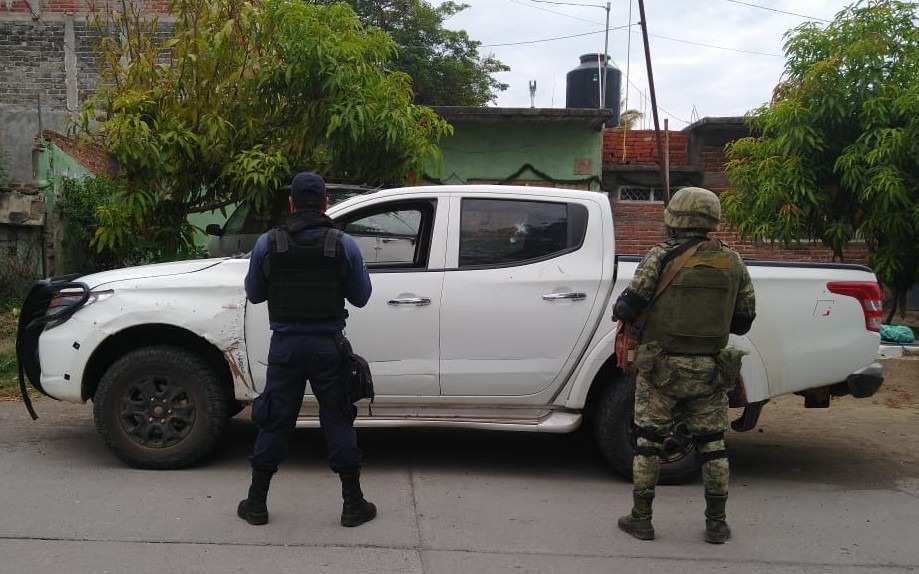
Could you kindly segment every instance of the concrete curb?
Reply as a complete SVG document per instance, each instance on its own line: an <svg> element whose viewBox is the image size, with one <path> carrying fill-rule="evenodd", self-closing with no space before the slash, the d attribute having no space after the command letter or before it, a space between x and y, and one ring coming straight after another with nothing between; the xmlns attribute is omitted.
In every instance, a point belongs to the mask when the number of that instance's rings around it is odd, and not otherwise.
<svg viewBox="0 0 919 574"><path fill-rule="evenodd" d="M888 345L882 344L879 349L878 355L878 359L886 359L906 357L919 357L919 345L915 343L907 345Z"/></svg>

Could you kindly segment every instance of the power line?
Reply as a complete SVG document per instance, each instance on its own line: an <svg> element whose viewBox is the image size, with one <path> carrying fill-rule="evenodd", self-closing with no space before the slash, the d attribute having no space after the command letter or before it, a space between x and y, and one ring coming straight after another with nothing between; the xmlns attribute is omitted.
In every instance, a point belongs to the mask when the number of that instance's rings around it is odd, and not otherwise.
<svg viewBox="0 0 919 574"><path fill-rule="evenodd" d="M805 18L811 20L816 20L824 22L830 22L830 20L782 10L741 1L739 0L726 0L724 1L759 9L760 9L793 16Z"/></svg>
<svg viewBox="0 0 919 574"><path fill-rule="evenodd" d="M781 54L767 53L750 50L746 50L703 43L655 34L649 34L649 36L675 42L727 51L772 57L785 57ZM521 0L508 0L508 1L552 14L566 17L585 22L597 24L597 22L568 14L534 6L530 2L558 5L571 5L589 7L596 7L600 5L588 4L574 4L567 2L557 2L550 0L529 0L525 2ZM535 40L507 43L481 45L485 47L496 47L533 44L585 36L601 33L603 30L592 32ZM738 0L723 0L736 4L793 16L824 22L830 22L830 20L793 12L781 10ZM609 30L618 30L632 26L630 25L611 28Z"/></svg>
<svg viewBox="0 0 919 574"><path fill-rule="evenodd" d="M508 1L528 7L534 9L552 14L566 17L584 22L597 24L596 22L561 12L559 12L536 6L528 3L521 0L508 0ZM548 2L554 4L554 2ZM536 0L530 0L533 1L538 1Z"/></svg>
<svg viewBox="0 0 919 574"><path fill-rule="evenodd" d="M783 57L783 55L779 54L761 52L727 47L714 45L676 38L655 34L649 34L649 36L666 40L709 48L735 52L756 55L775 57Z"/></svg>
<svg viewBox="0 0 919 574"><path fill-rule="evenodd" d="M774 57L784 57L780 54L768 53L727 47L708 44L687 40L654 34L650 34L650 36L675 42L688 44L715 49L755 55ZM586 36L603 33L604 29L576 34L532 40L515 42L488 44L481 44L480 47L501 47L534 44L562 40ZM610 28L610 31L614 31L629 28L636 24L631 24Z"/></svg>
<svg viewBox="0 0 919 574"><path fill-rule="evenodd" d="M603 33L606 30L600 30L598 31L594 31L571 35L540 39L535 40L495 44L482 44L480 47L510 46L532 44L574 38ZM630 24L609 29L610 31L623 29L630 27Z"/></svg>

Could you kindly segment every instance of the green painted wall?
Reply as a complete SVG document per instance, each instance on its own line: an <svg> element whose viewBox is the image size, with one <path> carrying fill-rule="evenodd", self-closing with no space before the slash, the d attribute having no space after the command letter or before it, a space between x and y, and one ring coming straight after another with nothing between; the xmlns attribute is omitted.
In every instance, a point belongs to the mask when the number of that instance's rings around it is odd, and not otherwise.
<svg viewBox="0 0 919 574"><path fill-rule="evenodd" d="M80 179L93 174L74 158L62 150L56 145L46 141L42 146L39 153L38 168L38 185L44 187L58 177L69 177L75 179Z"/></svg>
<svg viewBox="0 0 919 574"><path fill-rule="evenodd" d="M511 176L517 181L547 181L539 172L559 183L589 183L589 189L600 189L602 138L599 128L589 126L547 122L504 122L496 121L487 123L473 122L466 123L454 122L454 135L442 140L443 162L439 174L432 169L427 173L443 183L465 183L470 180L503 180ZM589 160L589 173L575 173L575 163L578 158ZM534 168L520 171L528 164Z"/></svg>

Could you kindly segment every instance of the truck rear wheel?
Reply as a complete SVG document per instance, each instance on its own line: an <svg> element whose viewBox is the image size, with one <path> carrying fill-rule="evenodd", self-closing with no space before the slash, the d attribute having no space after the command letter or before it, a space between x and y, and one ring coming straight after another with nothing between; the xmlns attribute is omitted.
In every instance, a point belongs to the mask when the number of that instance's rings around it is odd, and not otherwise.
<svg viewBox="0 0 919 574"><path fill-rule="evenodd" d="M176 469L191 466L209 453L225 428L229 400L215 373L203 359L186 350L169 346L151 346L135 350L118 359L104 374L93 398L95 426L109 449L124 462L133 467L148 469Z"/></svg>
<svg viewBox="0 0 919 574"><path fill-rule="evenodd" d="M634 376L619 374L601 390L592 418L594 437L601 453L616 473L629 480L632 478L632 461L635 444L634 421L634 406L635 384ZM671 429L667 439L664 444L659 479L659 484L680 484L694 481L700 468L698 459L689 434L684 424L677 420Z"/></svg>

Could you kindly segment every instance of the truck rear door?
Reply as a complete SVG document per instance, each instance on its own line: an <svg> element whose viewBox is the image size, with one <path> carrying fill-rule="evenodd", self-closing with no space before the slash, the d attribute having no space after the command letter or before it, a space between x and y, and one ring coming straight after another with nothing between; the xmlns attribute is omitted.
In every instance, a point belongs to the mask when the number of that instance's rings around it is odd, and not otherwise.
<svg viewBox="0 0 919 574"><path fill-rule="evenodd" d="M596 201L580 198L558 199L543 195L530 196L519 193L471 195L451 198L450 225L441 314L441 355L440 378L442 396L521 396L537 393L564 379L589 341L603 308L597 301L603 277L612 273L612 261L605 260L610 248L604 245L604 226L599 223L602 213L599 202L608 200L599 193Z"/></svg>

